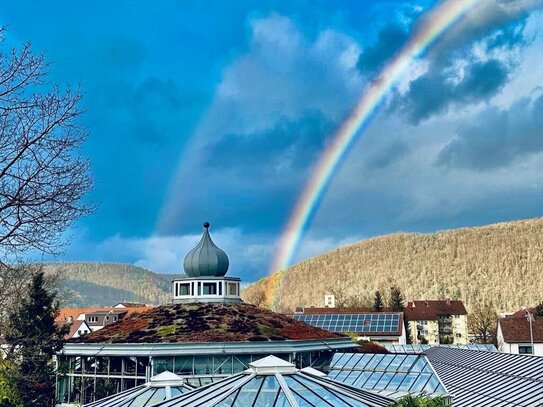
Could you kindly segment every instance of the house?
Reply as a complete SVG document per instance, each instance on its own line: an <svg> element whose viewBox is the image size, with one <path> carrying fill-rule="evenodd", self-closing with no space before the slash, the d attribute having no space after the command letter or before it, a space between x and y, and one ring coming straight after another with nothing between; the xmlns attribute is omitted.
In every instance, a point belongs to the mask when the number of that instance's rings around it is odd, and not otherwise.
<svg viewBox="0 0 543 407"><path fill-rule="evenodd" d="M413 344L468 344L468 338L467 311L461 300L421 300L409 301L405 310Z"/></svg>
<svg viewBox="0 0 543 407"><path fill-rule="evenodd" d="M130 314L147 311L154 308L134 303L135 307L114 308L116 307L92 308L70 308L60 309L54 322L59 325L71 324L70 332L66 337L66 339L76 338L83 334L101 329L106 326L117 322L125 318Z"/></svg>
<svg viewBox="0 0 543 407"><path fill-rule="evenodd" d="M379 343L383 345L390 344L406 344L406 335L402 312L369 312L354 308L335 308L327 306L325 307L313 307L297 308L294 314L288 315L294 319L319 328L338 333L355 335L360 340L365 340Z"/></svg>
<svg viewBox="0 0 543 407"><path fill-rule="evenodd" d="M89 325L83 320L77 320L71 323L69 332L65 335L64 339L67 340L74 338L78 338L82 336L91 332L93 332L92 331Z"/></svg>
<svg viewBox="0 0 543 407"><path fill-rule="evenodd" d="M499 319L497 334L498 349L502 352L517 354L529 354L539 356L543 356L543 317L534 317L534 309L523 309Z"/></svg>

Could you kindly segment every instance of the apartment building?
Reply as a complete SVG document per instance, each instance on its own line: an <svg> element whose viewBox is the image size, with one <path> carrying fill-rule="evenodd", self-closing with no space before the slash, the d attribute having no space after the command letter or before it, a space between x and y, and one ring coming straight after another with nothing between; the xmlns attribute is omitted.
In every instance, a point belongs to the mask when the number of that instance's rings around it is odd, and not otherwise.
<svg viewBox="0 0 543 407"><path fill-rule="evenodd" d="M414 301L409 301L405 310L408 321L408 328L410 331L413 344L468 344L467 310L461 300L416 300Z"/></svg>

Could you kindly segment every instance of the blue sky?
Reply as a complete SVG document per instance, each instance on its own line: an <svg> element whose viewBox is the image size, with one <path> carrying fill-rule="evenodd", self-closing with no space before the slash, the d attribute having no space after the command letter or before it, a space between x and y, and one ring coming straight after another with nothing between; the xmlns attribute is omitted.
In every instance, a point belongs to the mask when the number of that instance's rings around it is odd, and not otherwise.
<svg viewBox="0 0 543 407"><path fill-rule="evenodd" d="M197 242L203 221L211 221L214 240L231 255L231 273L252 281L265 275L281 232L318 156L371 80L403 44L433 1L166 1L23 2L5 1L0 11L0 23L8 28L4 46L32 42L35 52L45 52L51 62L50 82L80 85L85 94L83 123L91 134L82 152L91 159L96 186L89 198L99 204L96 212L70 228L71 244L59 260L126 261L160 272L180 273L183 256ZM425 55L412 63L341 166L315 216L298 253L299 260L349 242L396 231L425 232L543 215L543 2L538 0L481 0L473 11L443 35Z"/></svg>

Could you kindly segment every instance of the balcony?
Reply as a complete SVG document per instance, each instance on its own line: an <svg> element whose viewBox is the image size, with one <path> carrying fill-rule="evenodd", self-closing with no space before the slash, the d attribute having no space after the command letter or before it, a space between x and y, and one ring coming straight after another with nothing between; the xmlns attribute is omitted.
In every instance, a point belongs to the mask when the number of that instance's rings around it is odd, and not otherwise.
<svg viewBox="0 0 543 407"><path fill-rule="evenodd" d="M439 331L440 334L452 334L453 332L453 331L452 327L448 326L440 326Z"/></svg>
<svg viewBox="0 0 543 407"><path fill-rule="evenodd" d="M453 319L451 316L440 316L439 315L438 320L439 323L450 324L452 323Z"/></svg>

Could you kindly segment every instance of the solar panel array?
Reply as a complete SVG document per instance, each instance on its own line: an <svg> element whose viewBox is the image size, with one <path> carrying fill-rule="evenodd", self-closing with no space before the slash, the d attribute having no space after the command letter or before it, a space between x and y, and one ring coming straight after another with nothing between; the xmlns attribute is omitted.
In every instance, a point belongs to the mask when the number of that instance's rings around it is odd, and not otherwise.
<svg viewBox="0 0 543 407"><path fill-rule="evenodd" d="M400 325L401 313L371 313L363 314L299 314L291 315L291 317L299 321L304 322L315 327L321 328L331 332L344 333L350 332L352 333L375 334L379 333L386 334L394 334L400 332Z"/></svg>
<svg viewBox="0 0 543 407"><path fill-rule="evenodd" d="M447 390L431 366L425 355L404 354L336 353L332 360L328 377L333 380L359 388L381 392L396 398L408 393L424 393L434 396L446 396Z"/></svg>

